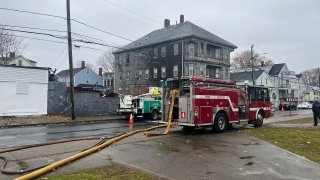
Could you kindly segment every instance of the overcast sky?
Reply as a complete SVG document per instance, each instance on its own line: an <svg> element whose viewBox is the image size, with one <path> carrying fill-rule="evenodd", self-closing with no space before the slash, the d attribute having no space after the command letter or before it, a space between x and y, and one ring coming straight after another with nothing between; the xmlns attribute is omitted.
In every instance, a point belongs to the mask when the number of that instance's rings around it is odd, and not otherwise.
<svg viewBox="0 0 320 180"><path fill-rule="evenodd" d="M234 53L250 48L250 44L255 44L255 50L259 53L268 53L265 55L276 63L287 63L290 70L300 72L306 69L320 66L320 0L314 0L237 0L150 0L71 0L71 18L75 19L114 34L133 40L137 39L154 30L162 28L164 19L169 18L172 24L179 20L179 15L184 13L185 21L189 21L209 31L238 46ZM39 66L58 68L60 70L68 68L67 45L28 39L24 39L25 47L23 54L26 58L37 61ZM62 19L0 10L0 24L34 27L61 30L66 30L66 21ZM0 7L58 15L66 18L66 0L1 0ZM121 46L131 42L112 36L73 22L71 31L103 40L105 44ZM73 49L74 62L84 60L93 64L107 47L76 43L82 46L94 47L101 50L78 48ZM16 35L61 41L50 37L15 32ZM65 33L50 32L51 34L66 35Z"/></svg>

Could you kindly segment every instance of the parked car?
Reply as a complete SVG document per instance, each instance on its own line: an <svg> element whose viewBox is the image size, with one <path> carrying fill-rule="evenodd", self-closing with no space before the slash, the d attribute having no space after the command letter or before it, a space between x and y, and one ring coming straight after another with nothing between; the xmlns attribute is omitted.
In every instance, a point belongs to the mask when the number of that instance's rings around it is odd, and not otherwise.
<svg viewBox="0 0 320 180"><path fill-rule="evenodd" d="M291 109L292 110L296 110L297 109L297 105L293 103L288 102L284 102L279 105L279 110L282 110L282 108L285 110L290 110Z"/></svg>
<svg viewBox="0 0 320 180"><path fill-rule="evenodd" d="M312 108L312 104L309 102L301 102L297 105L298 109L311 109Z"/></svg>

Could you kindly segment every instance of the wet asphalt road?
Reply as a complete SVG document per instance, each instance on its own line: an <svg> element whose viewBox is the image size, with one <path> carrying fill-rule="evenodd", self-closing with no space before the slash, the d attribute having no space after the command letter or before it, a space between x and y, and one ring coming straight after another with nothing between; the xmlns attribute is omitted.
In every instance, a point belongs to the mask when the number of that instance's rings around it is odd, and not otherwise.
<svg viewBox="0 0 320 180"><path fill-rule="evenodd" d="M89 124L82 124L59 126L46 126L30 127L18 128L0 129L0 149L20 146L34 144L43 143L55 141L75 138L88 137L101 136L109 138L129 131L130 129L128 122L124 120L120 120L118 121L112 121L103 123ZM141 121L135 121L133 129L139 129L149 127L153 124L146 121L139 120ZM274 117L288 116L291 113L288 111L282 112L277 110ZM299 110L290 112L293 114L310 114L312 110Z"/></svg>
<svg viewBox="0 0 320 180"><path fill-rule="evenodd" d="M49 142L68 139L87 137L96 137L96 136L109 138L129 131L130 127L127 121L120 121L113 121L101 123L91 124L82 124L59 126L48 126L30 127L18 128L0 129L0 149L3 149L13 147ZM136 121L131 129L140 129L150 127L152 123L144 121Z"/></svg>

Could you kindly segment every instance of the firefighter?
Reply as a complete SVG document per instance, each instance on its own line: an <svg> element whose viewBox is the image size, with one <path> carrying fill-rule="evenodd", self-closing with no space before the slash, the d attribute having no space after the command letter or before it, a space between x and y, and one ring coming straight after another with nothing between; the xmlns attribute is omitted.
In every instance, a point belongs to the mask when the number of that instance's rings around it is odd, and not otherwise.
<svg viewBox="0 0 320 180"><path fill-rule="evenodd" d="M318 118L320 118L319 116L320 116L319 112L320 114L320 104L318 99L316 99L312 107L313 114L314 120L314 125L312 126L317 126L318 122Z"/></svg>

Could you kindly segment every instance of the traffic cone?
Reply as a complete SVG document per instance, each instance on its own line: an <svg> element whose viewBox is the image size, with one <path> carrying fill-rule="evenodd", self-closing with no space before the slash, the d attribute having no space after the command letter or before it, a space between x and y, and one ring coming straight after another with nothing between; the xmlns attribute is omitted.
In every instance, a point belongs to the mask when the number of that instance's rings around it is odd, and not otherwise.
<svg viewBox="0 0 320 180"><path fill-rule="evenodd" d="M283 106L281 111L284 112L284 108Z"/></svg>
<svg viewBox="0 0 320 180"><path fill-rule="evenodd" d="M130 115L129 124L133 124L133 117L132 112Z"/></svg>

